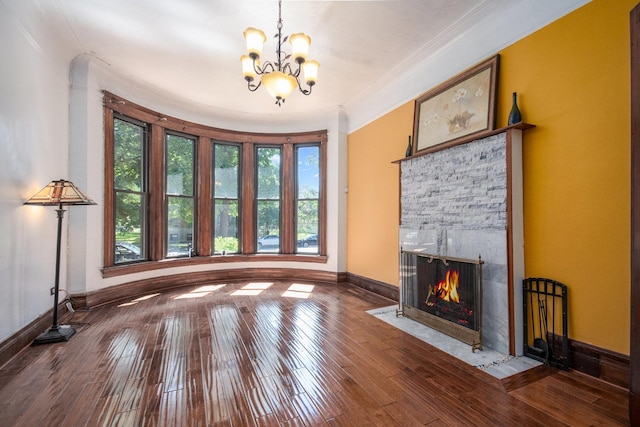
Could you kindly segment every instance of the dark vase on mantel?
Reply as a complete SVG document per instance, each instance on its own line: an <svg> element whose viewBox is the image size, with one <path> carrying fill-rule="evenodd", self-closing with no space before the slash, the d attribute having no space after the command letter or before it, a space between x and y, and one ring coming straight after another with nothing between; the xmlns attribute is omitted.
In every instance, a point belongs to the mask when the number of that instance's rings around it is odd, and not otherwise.
<svg viewBox="0 0 640 427"><path fill-rule="evenodd" d="M412 145L411 136L408 136L408 144L406 150L405 156L408 157L410 157L412 154Z"/></svg>
<svg viewBox="0 0 640 427"><path fill-rule="evenodd" d="M508 124L509 126L513 125L522 121L521 113L518 107L517 102L517 93L513 91L513 94L512 107L508 117Z"/></svg>

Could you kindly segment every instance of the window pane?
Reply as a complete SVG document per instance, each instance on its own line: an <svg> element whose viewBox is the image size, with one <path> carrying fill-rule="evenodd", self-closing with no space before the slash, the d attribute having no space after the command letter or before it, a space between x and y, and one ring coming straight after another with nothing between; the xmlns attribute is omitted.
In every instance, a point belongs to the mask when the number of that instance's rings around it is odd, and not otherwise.
<svg viewBox="0 0 640 427"><path fill-rule="evenodd" d="M239 192L238 188L239 176L239 153L240 151L238 146L217 144L216 143L214 151L214 179L213 194L214 198L226 198L237 199Z"/></svg>
<svg viewBox="0 0 640 427"><path fill-rule="evenodd" d="M144 125L134 123L115 117L113 121L114 129L114 183L113 181L115 207L114 212L114 263L122 263L146 259L146 235L145 220L146 205L145 152L146 134Z"/></svg>
<svg viewBox="0 0 640 427"><path fill-rule="evenodd" d="M169 196L167 198L167 211L168 215L167 240L168 244L167 253L167 257L189 256L193 243L193 235L194 201L192 198Z"/></svg>
<svg viewBox="0 0 640 427"><path fill-rule="evenodd" d="M296 214L297 252L302 253L318 253L319 249L318 241L319 221L320 166L320 146L304 146L296 148Z"/></svg>
<svg viewBox="0 0 640 427"><path fill-rule="evenodd" d="M167 226L166 235L167 239L166 256L170 257L191 256L194 242L194 233L195 201L194 175L195 167L194 157L195 153L195 139L183 136L166 134L166 180Z"/></svg>
<svg viewBox="0 0 640 427"><path fill-rule="evenodd" d="M167 151L167 160L166 193L176 195L185 195L190 196L194 194L194 150L195 140L181 136L171 135L166 135Z"/></svg>
<svg viewBox="0 0 640 427"><path fill-rule="evenodd" d="M213 240L213 253L238 253L240 249L239 242L239 197L240 191L239 187L240 177L240 147L232 144L214 144L213 185L213 216L212 220Z"/></svg>
<svg viewBox="0 0 640 427"><path fill-rule="evenodd" d="M318 226L319 222L318 213L318 200L302 200L297 202L297 234L298 240L297 242L298 252L311 253L318 253Z"/></svg>
<svg viewBox="0 0 640 427"><path fill-rule="evenodd" d="M257 202L257 209L258 215L257 220L258 234L259 238L257 244L258 252L279 252L280 248L279 226L280 224L280 201L266 201L262 200Z"/></svg>
<svg viewBox="0 0 640 427"><path fill-rule="evenodd" d="M214 216L214 253L239 253L238 225L238 200L228 200L224 199L215 201Z"/></svg>
<svg viewBox="0 0 640 427"><path fill-rule="evenodd" d="M142 191L143 185L143 156L144 128L142 127L116 118L114 121L114 188L118 189L134 191Z"/></svg>
<svg viewBox="0 0 640 427"><path fill-rule="evenodd" d="M257 248L258 252L280 252L280 223L281 219L280 214L281 205L280 201L281 193L280 185L281 167L281 149L272 147L259 147L256 152L257 164L257 180L256 184L257 188L257 199L256 203L257 209Z"/></svg>
<svg viewBox="0 0 640 427"><path fill-rule="evenodd" d="M319 155L319 146L310 146L308 147L301 147L297 149L297 199L319 198L320 180Z"/></svg>
<svg viewBox="0 0 640 427"><path fill-rule="evenodd" d="M141 194L121 193L117 193L115 200L115 220L116 228L115 235L116 239L115 252L115 262L119 263L143 259L146 258L144 252L144 241L142 237L144 205Z"/></svg>
<svg viewBox="0 0 640 427"><path fill-rule="evenodd" d="M281 163L280 158L280 148L257 148L257 199L280 199L280 167Z"/></svg>

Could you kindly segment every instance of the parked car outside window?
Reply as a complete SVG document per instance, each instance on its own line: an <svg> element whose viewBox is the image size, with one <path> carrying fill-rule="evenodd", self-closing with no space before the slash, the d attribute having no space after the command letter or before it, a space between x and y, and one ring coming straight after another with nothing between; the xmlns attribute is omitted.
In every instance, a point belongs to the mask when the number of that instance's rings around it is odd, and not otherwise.
<svg viewBox="0 0 640 427"><path fill-rule="evenodd" d="M258 250L269 248L279 248L280 238L279 240L279 235L267 235L258 239Z"/></svg>
<svg viewBox="0 0 640 427"><path fill-rule="evenodd" d="M302 239L298 240L298 247L302 247L317 246L318 244L318 238L317 234L313 234L306 237Z"/></svg>
<svg viewBox="0 0 640 427"><path fill-rule="evenodd" d="M117 242L115 248L115 263L141 259L140 258L141 251L139 247L130 243L126 242Z"/></svg>

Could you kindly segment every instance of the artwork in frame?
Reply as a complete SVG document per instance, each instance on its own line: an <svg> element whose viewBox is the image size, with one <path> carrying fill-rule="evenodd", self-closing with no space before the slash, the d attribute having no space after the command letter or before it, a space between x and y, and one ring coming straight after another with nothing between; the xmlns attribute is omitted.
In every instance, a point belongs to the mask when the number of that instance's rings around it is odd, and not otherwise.
<svg viewBox="0 0 640 427"><path fill-rule="evenodd" d="M454 141L495 128L495 117L499 55L496 55L454 77L417 98L415 103L413 145L414 154L422 150L441 144Z"/></svg>

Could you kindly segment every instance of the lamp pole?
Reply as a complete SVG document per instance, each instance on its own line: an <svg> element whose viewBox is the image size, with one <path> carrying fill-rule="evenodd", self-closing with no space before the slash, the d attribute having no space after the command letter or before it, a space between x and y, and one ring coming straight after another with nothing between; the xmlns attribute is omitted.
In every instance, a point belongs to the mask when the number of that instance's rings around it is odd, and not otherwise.
<svg viewBox="0 0 640 427"><path fill-rule="evenodd" d="M56 258L55 271L54 294L54 303L52 329L59 329L58 320L59 285L60 271L61 244L62 224L65 210L63 209L61 204L56 211L58 220L57 235Z"/></svg>
<svg viewBox="0 0 640 427"><path fill-rule="evenodd" d="M60 328L58 321L59 284L60 272L61 245L62 229L62 223L65 211L60 203L58 210L56 209L58 221L57 234L56 257L55 273L54 292L53 319L52 324L48 331L40 335L33 341L32 345L35 345L51 343L63 341L67 341L76 333L75 329L71 327L65 328Z"/></svg>

